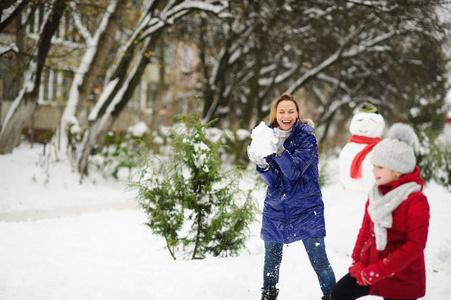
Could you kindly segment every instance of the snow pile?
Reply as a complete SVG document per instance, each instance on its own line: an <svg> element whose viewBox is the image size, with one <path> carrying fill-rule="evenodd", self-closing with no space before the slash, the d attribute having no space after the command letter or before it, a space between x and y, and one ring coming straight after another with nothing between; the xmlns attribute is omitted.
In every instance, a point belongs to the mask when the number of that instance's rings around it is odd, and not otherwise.
<svg viewBox="0 0 451 300"><path fill-rule="evenodd" d="M133 126L128 128L128 132L134 136L135 137L141 137L145 134L151 131L149 129L147 126L144 122L140 122Z"/></svg>
<svg viewBox="0 0 451 300"><path fill-rule="evenodd" d="M272 129L267 126L262 121L258 126L253 129L251 135L252 141L249 150L253 152L257 157L265 157L271 154L276 152L276 144L278 140L278 137Z"/></svg>

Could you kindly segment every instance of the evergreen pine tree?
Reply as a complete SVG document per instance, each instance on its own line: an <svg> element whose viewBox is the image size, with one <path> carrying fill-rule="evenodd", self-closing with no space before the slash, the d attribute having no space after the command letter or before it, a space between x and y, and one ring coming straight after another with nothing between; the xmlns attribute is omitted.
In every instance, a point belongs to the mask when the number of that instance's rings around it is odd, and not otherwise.
<svg viewBox="0 0 451 300"><path fill-rule="evenodd" d="M212 123L202 124L198 113L178 116L181 121L178 126L171 130L171 142L169 154L165 157L146 156L136 181L129 182L129 188L138 190L137 200L148 216L147 226L156 234L161 235L165 239L167 248L174 259L180 256L187 256L193 259L204 259L208 253L214 256L237 255L245 246L250 223L255 220L256 207L251 198L251 190L244 191L238 186L243 174L237 167L224 171L218 152L223 146L224 135L217 141L211 144L206 138L206 130Z"/></svg>

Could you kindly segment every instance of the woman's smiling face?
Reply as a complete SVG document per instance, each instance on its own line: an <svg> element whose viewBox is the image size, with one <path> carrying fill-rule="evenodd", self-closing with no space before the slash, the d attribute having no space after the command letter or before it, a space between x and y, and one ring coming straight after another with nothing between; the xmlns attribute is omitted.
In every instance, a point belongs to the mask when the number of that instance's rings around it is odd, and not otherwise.
<svg viewBox="0 0 451 300"><path fill-rule="evenodd" d="M299 116L299 114L297 110L296 111L296 106L294 102L287 100L285 100L280 102L277 106L277 121L279 125L279 129L284 130L290 130L294 125L296 120Z"/></svg>

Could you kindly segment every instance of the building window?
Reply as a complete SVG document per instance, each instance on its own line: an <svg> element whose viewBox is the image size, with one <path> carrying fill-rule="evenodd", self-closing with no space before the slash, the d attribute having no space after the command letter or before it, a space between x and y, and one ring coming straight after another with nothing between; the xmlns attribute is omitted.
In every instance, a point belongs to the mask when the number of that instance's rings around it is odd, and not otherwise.
<svg viewBox="0 0 451 300"><path fill-rule="evenodd" d="M183 47L182 52L182 53L181 71L187 74L190 70L190 68L191 54L190 49L186 47Z"/></svg>
<svg viewBox="0 0 451 300"><path fill-rule="evenodd" d="M45 10L43 5L39 5L31 16L31 20L28 28L29 34L39 34L40 30L41 27L44 21L44 18Z"/></svg>
<svg viewBox="0 0 451 300"><path fill-rule="evenodd" d="M46 69L43 71L42 78L39 93L39 102L42 104L57 104L61 105L67 102L69 94L70 87L73 77L73 72L66 70L60 70Z"/></svg>
<svg viewBox="0 0 451 300"><path fill-rule="evenodd" d="M69 11L66 11L62 17L60 21L58 29L55 33L53 38L57 41L61 41L77 43L81 43L81 38L73 24ZM39 35L42 26L44 22L45 15L48 11L47 12L44 5L40 5L34 12L31 17L31 20L28 27L28 32L31 37Z"/></svg>

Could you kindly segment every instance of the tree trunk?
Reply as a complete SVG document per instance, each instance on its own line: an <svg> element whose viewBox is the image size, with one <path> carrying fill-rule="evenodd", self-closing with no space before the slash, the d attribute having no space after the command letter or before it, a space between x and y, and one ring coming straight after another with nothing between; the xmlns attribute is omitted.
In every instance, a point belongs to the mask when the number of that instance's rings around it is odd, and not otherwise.
<svg viewBox="0 0 451 300"><path fill-rule="evenodd" d="M17 1L14 0L2 0L2 2L0 2L0 32L2 31L11 23L16 19L20 21L21 17L18 17L24 9L26 9L30 0L22 0L15 8L7 17L6 19L2 19L2 17L3 11L9 8Z"/></svg>
<svg viewBox="0 0 451 300"><path fill-rule="evenodd" d="M93 84L97 76L101 76L101 70L109 53L115 42L114 36L115 36L119 28L120 21L122 17L122 13L126 4L127 0L118 0L117 3L116 8L109 18L108 24L104 32L100 35L97 46L96 52L92 59L91 64L83 79L83 81L79 88L79 102L77 110L77 114L82 122L87 120L87 113L86 102L92 91Z"/></svg>
<svg viewBox="0 0 451 300"><path fill-rule="evenodd" d="M12 153L15 146L20 137L23 128L25 124L32 116L38 106L38 102L39 85L41 81L41 75L49 51L51 46L51 40L57 29L62 16L67 4L66 0L55 0L50 13L44 24L33 55L35 59L30 62L28 69L25 73L25 85L14 101L7 115L0 133L0 154Z"/></svg>
<svg viewBox="0 0 451 300"><path fill-rule="evenodd" d="M201 10L220 12L225 8L221 5L217 5L207 6L195 4L186 6L184 1L177 3L173 2L169 4L164 1L156 1L142 17L139 26L127 42L125 50L121 50L120 62L113 67L112 78L113 86L105 88L98 105L93 113L89 116L89 120L95 130L88 129L82 147L82 152L78 157L78 170L82 177L86 174L88 165L88 159L93 149L98 138L106 128L107 124L112 124L125 107L132 96L135 89L139 83L143 73L152 56L156 44L160 38L165 28L172 25L176 21L196 9ZM155 12L160 11L157 5L169 5L168 10L164 9L161 11L171 12L166 18L165 22L161 22L161 18L149 17ZM145 45L140 48L143 42Z"/></svg>
<svg viewBox="0 0 451 300"><path fill-rule="evenodd" d="M260 88L259 84L260 74L261 69L263 65L258 50L256 52L256 61L252 68L253 72L253 75L249 83L250 91L245 103L244 108L242 112L242 119L240 123L242 128L249 128L252 118L255 114L254 111L255 105L259 96Z"/></svg>
<svg viewBox="0 0 451 300"><path fill-rule="evenodd" d="M107 56L115 41L114 37L119 28L120 20L122 16L122 12L125 5L125 0L117 0L117 3L111 2L114 6L112 11L108 14L108 11L101 22L106 22L106 26L99 26L104 29L95 33L93 37L86 36L88 47L75 74L69 94L69 98L62 116L59 132L60 147L64 149L68 146L67 129L68 125L75 117L78 121L80 127L88 127L87 112L86 102L92 91L92 87L96 77L100 75ZM78 29L83 31L83 28Z"/></svg>
<svg viewBox="0 0 451 300"><path fill-rule="evenodd" d="M116 84L111 94L106 96L111 100L106 101L104 105L100 109L96 117L90 120L90 126L86 133L86 136L83 142L81 155L79 156L78 165L79 173L83 176L87 174L87 170L89 157L97 142L99 137L111 126L126 106L126 105L131 98L136 87L139 83L143 73L151 58L147 53L152 53L159 38L161 31L155 33L153 37L149 39L146 46L143 51L138 64L130 74L124 72L121 76L123 78L116 78Z"/></svg>
<svg viewBox="0 0 451 300"><path fill-rule="evenodd" d="M160 38L159 47L159 62L158 64L159 76L157 92L153 101L152 112L151 129L154 131L158 130L160 122L160 113L163 107L163 98L164 92L166 88L165 71L164 52L164 40Z"/></svg>
<svg viewBox="0 0 451 300"><path fill-rule="evenodd" d="M5 123L2 128L0 139L0 154L5 154L12 153L16 145L18 144L23 126L30 118L32 116L38 105L36 100L37 96L32 93L26 93L22 90L21 94L17 97L9 111L5 120Z"/></svg>

